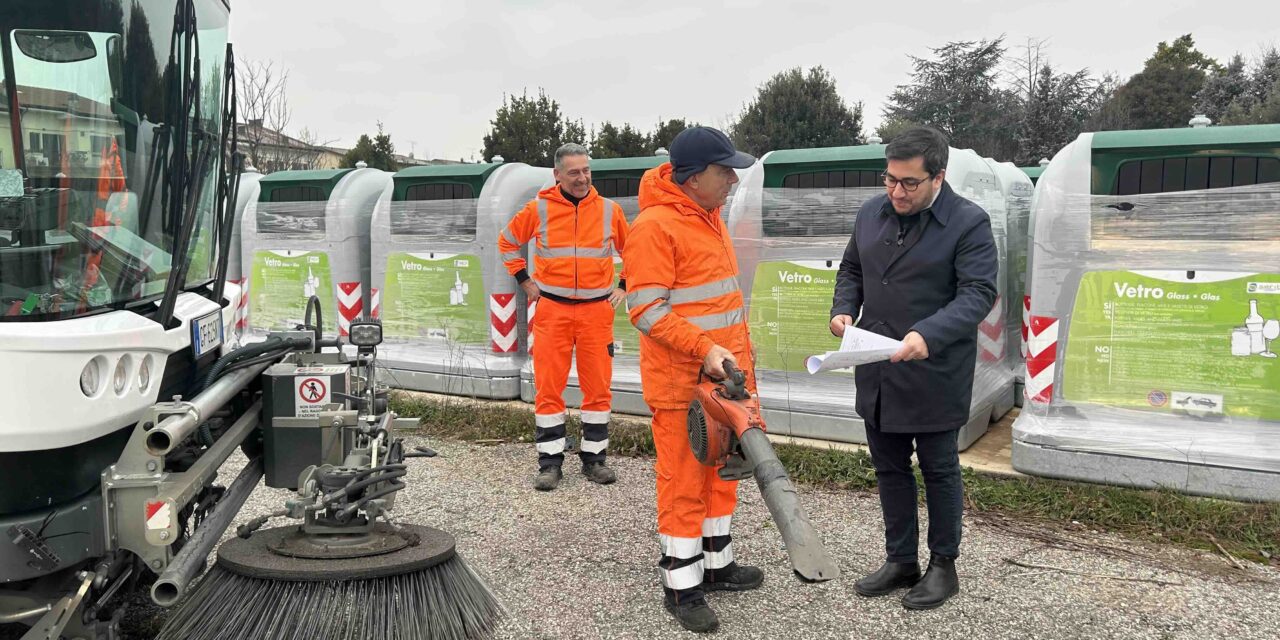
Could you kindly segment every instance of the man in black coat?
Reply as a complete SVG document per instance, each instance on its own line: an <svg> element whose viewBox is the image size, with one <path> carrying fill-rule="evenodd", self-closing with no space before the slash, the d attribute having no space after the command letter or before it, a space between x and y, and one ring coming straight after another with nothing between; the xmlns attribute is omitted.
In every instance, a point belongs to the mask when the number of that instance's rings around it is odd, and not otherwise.
<svg viewBox="0 0 1280 640"><path fill-rule="evenodd" d="M917 127L895 137L887 147L886 194L867 201L857 213L853 234L839 267L829 329L839 337L858 318L856 327L903 341L904 345L889 361L859 366L856 370L857 411L864 421L872 460L876 472L885 527L887 560L879 570L857 582L854 588L864 596L884 596L901 587L912 587L901 601L909 609L935 609L960 590L954 562L959 553L963 491L957 444L958 430L968 422L976 356L976 328L993 307L996 298L997 252L987 213L977 205L954 193L944 180L949 144L938 131ZM914 448L925 483L929 523L928 542L931 558L922 578L918 561L917 490L910 459Z"/></svg>

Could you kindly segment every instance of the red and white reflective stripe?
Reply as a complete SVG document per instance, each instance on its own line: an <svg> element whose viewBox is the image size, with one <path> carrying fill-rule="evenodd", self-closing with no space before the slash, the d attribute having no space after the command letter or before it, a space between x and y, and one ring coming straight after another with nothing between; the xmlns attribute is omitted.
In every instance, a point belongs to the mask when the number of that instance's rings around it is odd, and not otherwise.
<svg viewBox="0 0 1280 640"><path fill-rule="evenodd" d="M1025 359L1027 355L1028 325L1028 319L1030 315L1031 304L1029 295L1025 295L1023 302L1023 312L1021 315L1021 339L1020 348L1021 356Z"/></svg>
<svg viewBox="0 0 1280 640"><path fill-rule="evenodd" d="M1005 350L1005 340L1003 318L1003 298L998 296L990 313L979 325L977 339L981 359L985 362L999 362L1004 358Z"/></svg>
<svg viewBox="0 0 1280 640"><path fill-rule="evenodd" d="M518 347L517 320L515 297L515 293L496 293L490 295L490 312L492 351L496 353L511 353L516 351Z"/></svg>
<svg viewBox="0 0 1280 640"><path fill-rule="evenodd" d="M536 310L537 300L532 300L527 302L527 337L526 342L528 351L531 355L534 339L533 324Z"/></svg>
<svg viewBox="0 0 1280 640"><path fill-rule="evenodd" d="M371 288L371 317L375 319L379 319L381 310L380 303L380 290L376 288Z"/></svg>
<svg viewBox="0 0 1280 640"><path fill-rule="evenodd" d="M1035 403L1046 404L1052 400L1056 365L1059 325L1058 318L1031 315L1029 321L1029 334L1027 344L1028 352L1026 361L1025 397Z"/></svg>
<svg viewBox="0 0 1280 640"><path fill-rule="evenodd" d="M172 523L173 508L167 501L148 501L145 505L146 528L150 530L159 530L168 529Z"/></svg>
<svg viewBox="0 0 1280 640"><path fill-rule="evenodd" d="M241 295L234 319L234 328L238 330L242 330L247 327L248 319L249 283L249 278L245 277L233 282L239 286L241 291Z"/></svg>
<svg viewBox="0 0 1280 640"><path fill-rule="evenodd" d="M361 317L363 310L363 300L361 284L357 282L337 283L337 299L339 332L341 336L348 336L351 322Z"/></svg>

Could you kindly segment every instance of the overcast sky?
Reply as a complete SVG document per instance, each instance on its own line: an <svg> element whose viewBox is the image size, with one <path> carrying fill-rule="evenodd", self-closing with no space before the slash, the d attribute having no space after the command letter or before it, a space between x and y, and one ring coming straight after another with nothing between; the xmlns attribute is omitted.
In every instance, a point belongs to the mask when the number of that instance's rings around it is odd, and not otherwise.
<svg viewBox="0 0 1280 640"><path fill-rule="evenodd" d="M1006 35L1010 46L1047 37L1051 61L1060 68L1116 72L1126 78L1139 70L1158 42L1191 32L1200 50L1223 61L1237 51L1250 56L1279 39L1275 1L1211 2L1200 0L1046 2L1042 1L842 2L732 0L722 3L624 1L478 0L233 0L231 35L239 56L287 67L294 114L290 134L305 126L339 146L350 146L381 119L400 153L451 159L479 157L484 134L504 95L544 87L568 115L587 123L630 122L649 132L660 118L682 117L717 126L728 123L769 76L788 67L823 65L833 74L847 103L863 102L867 131L880 122L883 102L895 86L906 81L912 55L925 56L932 45Z"/></svg>

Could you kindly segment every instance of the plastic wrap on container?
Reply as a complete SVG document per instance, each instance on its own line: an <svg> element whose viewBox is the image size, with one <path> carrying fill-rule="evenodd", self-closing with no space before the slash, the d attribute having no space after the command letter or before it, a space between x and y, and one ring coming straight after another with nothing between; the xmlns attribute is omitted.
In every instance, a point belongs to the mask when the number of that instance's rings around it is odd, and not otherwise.
<svg viewBox="0 0 1280 640"><path fill-rule="evenodd" d="M384 343L378 351L391 385L443 393L489 397L517 397L519 369L524 357L524 297L504 267L497 245L498 236L512 218L550 179L550 171L512 162L499 167L489 174L477 198L438 200L392 201L394 185L388 185L378 203L372 221L371 279L377 312L384 325ZM431 373L429 386L401 381L409 378L402 371Z"/></svg>
<svg viewBox="0 0 1280 640"><path fill-rule="evenodd" d="M246 211L255 210L260 193L259 182L264 175L255 171L246 171L239 176L232 231L228 254L227 281L239 286L242 293L238 308L233 315L233 324L228 329L229 342L237 344L245 332L248 320L248 271L242 260L242 231L243 221Z"/></svg>
<svg viewBox="0 0 1280 640"><path fill-rule="evenodd" d="M1005 288L1003 293L1006 331L1006 348L1010 365L1018 379L1022 379L1024 368L1022 334L1022 325L1024 321L1024 300L1026 293L1028 245L1030 241L1029 226L1034 186L1027 174L1011 163L997 163L995 167L1006 197L1006 222L1007 268Z"/></svg>
<svg viewBox="0 0 1280 640"><path fill-rule="evenodd" d="M1060 151L1041 178L1036 191L1029 291L1031 308L1027 363L1027 403L1015 426L1014 439L1045 448L1280 473L1280 261L1280 184L1123 196L1091 196L1090 133Z"/></svg>
<svg viewBox="0 0 1280 640"><path fill-rule="evenodd" d="M258 183L264 175L260 173L251 171L240 174L237 189L237 199L235 205L231 242L229 248L227 275L229 281L238 282L242 277L241 245L242 233L242 222L246 211L256 206L260 191Z"/></svg>
<svg viewBox="0 0 1280 640"><path fill-rule="evenodd" d="M477 349L483 352L490 352L489 316L481 252L447 245L474 243L476 236L477 199L389 202L388 216L375 215L377 222L386 224L379 234L378 256L380 316L387 345L414 344L425 350L448 352Z"/></svg>
<svg viewBox="0 0 1280 640"><path fill-rule="evenodd" d="M256 202L247 207L241 221L242 275L248 279L248 316L245 329L247 338L258 339L273 330L290 329L302 323L307 300L313 294L320 298L326 333L340 336L368 302L366 295L369 281L369 222L379 193L390 180L390 174L375 169L360 169L345 175L334 188L329 200L322 202Z"/></svg>
<svg viewBox="0 0 1280 640"><path fill-rule="evenodd" d="M800 428L814 417L856 420L852 370L809 375L803 363L808 356L839 348L839 340L829 332L829 315L839 263L852 233L857 210L869 199L884 193L883 187L830 188L763 188L763 164L744 177L736 196L730 223L741 270L740 281L748 301L749 324L757 359L757 377L763 407L777 412L769 422L772 432L786 434ZM980 332L980 344L986 344L987 355L977 358L972 419L984 428L995 397L1011 396L1012 375L1004 354L1005 315L998 305L986 320L993 325L985 339ZM954 150L946 178L956 192L977 202L989 211L998 246L1004 246L1004 196L989 164L971 152ZM1002 278L1006 263L1003 249L999 257Z"/></svg>

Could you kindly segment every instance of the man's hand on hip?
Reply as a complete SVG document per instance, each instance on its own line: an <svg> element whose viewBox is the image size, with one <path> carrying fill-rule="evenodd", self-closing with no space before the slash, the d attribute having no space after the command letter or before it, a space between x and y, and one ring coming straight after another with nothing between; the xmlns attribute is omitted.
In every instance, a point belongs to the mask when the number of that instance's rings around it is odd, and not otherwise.
<svg viewBox="0 0 1280 640"><path fill-rule="evenodd" d="M540 298L541 292L538 286L532 279L529 279L520 284L530 302L538 300Z"/></svg>
<svg viewBox="0 0 1280 640"><path fill-rule="evenodd" d="M719 345L714 345L704 359L703 370L711 377L718 380L722 380L727 377L723 364L726 360L737 366L736 356L727 349Z"/></svg>
<svg viewBox="0 0 1280 640"><path fill-rule="evenodd" d="M890 358L891 362L895 363L907 361L927 359L929 355L927 345L923 337L917 331L909 331L902 341L904 346Z"/></svg>
<svg viewBox="0 0 1280 640"><path fill-rule="evenodd" d="M833 335L842 338L847 327L853 325L853 319L851 315L845 314L840 314L831 318L829 328Z"/></svg>
<svg viewBox="0 0 1280 640"><path fill-rule="evenodd" d="M625 298L627 294L626 294L625 290L615 288L610 295L608 299L611 306L616 309Z"/></svg>

